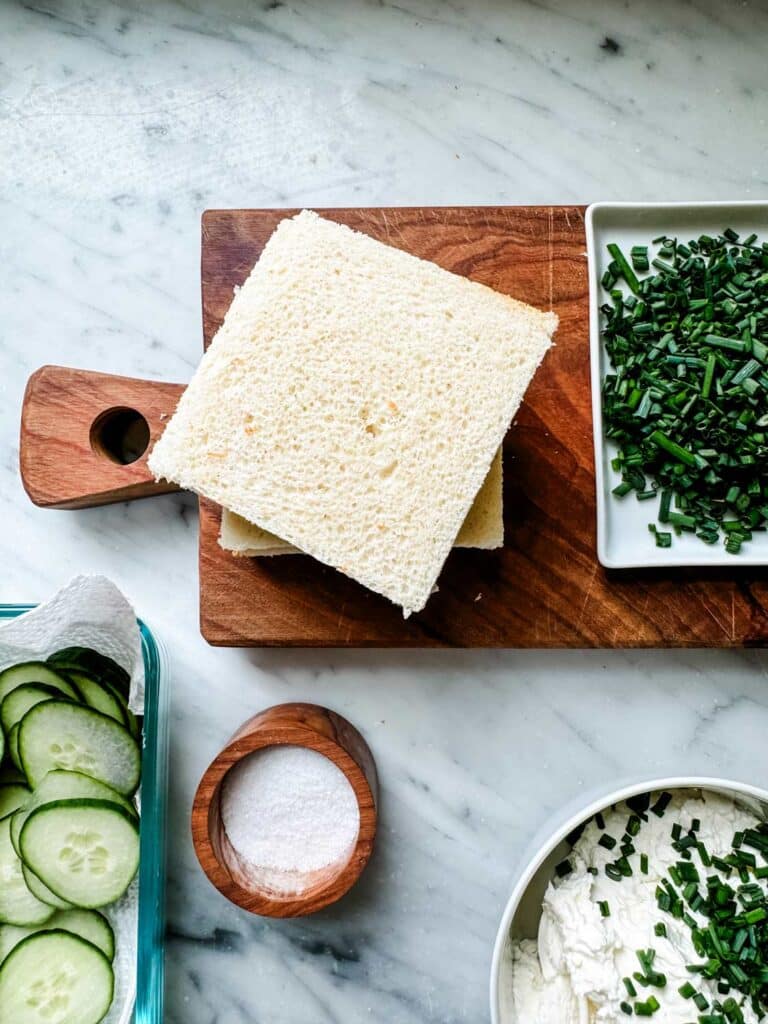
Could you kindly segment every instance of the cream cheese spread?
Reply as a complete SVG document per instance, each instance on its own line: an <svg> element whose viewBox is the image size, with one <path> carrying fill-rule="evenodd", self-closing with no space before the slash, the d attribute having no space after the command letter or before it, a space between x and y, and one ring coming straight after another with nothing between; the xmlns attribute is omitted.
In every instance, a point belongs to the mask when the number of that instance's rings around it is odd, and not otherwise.
<svg viewBox="0 0 768 1024"><path fill-rule="evenodd" d="M734 834L760 823L754 815L727 798L714 793L694 790L676 792L660 817L649 811L633 839L632 875L615 881L605 873L605 866L616 862L632 809L622 803L586 825L567 860L566 875L550 884L545 895L537 940L513 941L509 1024L616 1024L629 1018L626 1007L653 994L660 1005L652 1015L653 1024L685 1024L698 1019L701 1011L677 990L690 981L710 1003L725 996L717 993L717 983L688 971L686 967L703 962L693 945L690 926L659 908L656 893L662 879L669 879L669 868L679 863L682 855L673 846L672 826L677 822L687 832L694 821L700 826L696 836L710 854L719 858L731 853ZM638 997L630 999L624 980L642 972L636 952L650 949L656 952L652 968L667 978L663 987L644 987L634 981ZM741 1007L745 1024L756 1024L759 1019L746 999ZM615 838L618 844L610 849L600 844L603 836ZM699 866L702 879L713 871ZM706 919L694 913L693 917L706 927ZM656 928L662 922L666 934L658 935ZM757 883L765 890L765 879Z"/></svg>

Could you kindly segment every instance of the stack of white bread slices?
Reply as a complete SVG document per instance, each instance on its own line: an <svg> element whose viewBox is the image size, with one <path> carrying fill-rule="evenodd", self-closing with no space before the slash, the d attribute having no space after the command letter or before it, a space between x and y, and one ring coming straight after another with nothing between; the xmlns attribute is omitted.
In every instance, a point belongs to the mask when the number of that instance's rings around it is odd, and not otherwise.
<svg viewBox="0 0 768 1024"><path fill-rule="evenodd" d="M402 606L406 615L424 608L453 544L494 548L502 543L500 445L557 326L557 318L308 211L280 223L240 291L148 461L153 474L213 500L224 507L221 544L240 554L308 553Z"/></svg>

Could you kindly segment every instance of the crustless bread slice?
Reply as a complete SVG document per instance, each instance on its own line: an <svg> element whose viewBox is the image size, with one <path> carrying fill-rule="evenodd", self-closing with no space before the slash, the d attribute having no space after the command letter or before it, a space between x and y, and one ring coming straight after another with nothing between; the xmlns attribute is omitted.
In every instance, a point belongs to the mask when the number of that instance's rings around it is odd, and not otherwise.
<svg viewBox="0 0 768 1024"><path fill-rule="evenodd" d="M406 614L423 607L533 375L551 342L557 318L306 211L279 225L233 304L149 460L154 474L202 494L402 606Z"/></svg>

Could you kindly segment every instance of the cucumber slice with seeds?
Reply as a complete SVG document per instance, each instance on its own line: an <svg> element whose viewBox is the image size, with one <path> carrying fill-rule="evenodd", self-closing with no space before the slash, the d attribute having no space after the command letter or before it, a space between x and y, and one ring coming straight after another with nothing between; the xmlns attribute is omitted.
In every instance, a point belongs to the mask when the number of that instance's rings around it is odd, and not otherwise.
<svg viewBox="0 0 768 1024"><path fill-rule="evenodd" d="M95 945L72 933L62 930L46 930L25 938L10 952L0 967L0 1018L4 1024L98 1024L107 1014L114 996L114 976L109 959Z"/></svg>
<svg viewBox="0 0 768 1024"><path fill-rule="evenodd" d="M5 817L11 815L19 809L26 805L32 793L26 785L19 783L6 783L0 785L0 819Z"/></svg>
<svg viewBox="0 0 768 1024"><path fill-rule="evenodd" d="M129 795L135 791L140 777L140 753L137 743L125 727L91 708L61 701L47 701L33 707L24 717L18 727L18 750L21 763L30 785L35 787L50 770L59 769L78 771L104 782L121 793Z"/></svg>
<svg viewBox="0 0 768 1024"><path fill-rule="evenodd" d="M23 939L42 931L63 930L79 936L99 948L110 961L114 960L115 946L114 933L111 926L104 916L97 911L74 909L56 911L44 925L36 928L30 928L8 925L0 926L0 964Z"/></svg>
<svg viewBox="0 0 768 1024"><path fill-rule="evenodd" d="M31 812L22 826L19 842L23 860L54 894L78 907L95 908L115 902L122 896L135 876L139 861L139 834L137 821L117 804L102 800L76 799L48 803Z"/></svg>
<svg viewBox="0 0 768 1024"><path fill-rule="evenodd" d="M79 700L79 695L69 680L46 664L42 662L26 662L8 668L0 673L0 701L4 700L7 695L19 686L31 683L48 685L58 690L63 694L75 700Z"/></svg>
<svg viewBox="0 0 768 1024"><path fill-rule="evenodd" d="M20 854L19 838L24 821L30 812L40 806L58 800L82 798L105 800L116 803L135 818L139 818L133 804L126 798L102 782L80 773L60 770L55 770L48 773L32 794L27 804L12 816L10 834L13 847Z"/></svg>
<svg viewBox="0 0 768 1024"><path fill-rule="evenodd" d="M68 677L81 693L84 703L88 706L115 720L122 725L127 726L123 702L110 689L93 677L81 672L68 672Z"/></svg>
<svg viewBox="0 0 768 1024"><path fill-rule="evenodd" d="M0 823L0 923L26 926L42 924L52 916L53 909L32 895L25 883L22 870L22 865L10 841L10 818L5 818ZM0 998L0 1019L5 1020L4 1005Z"/></svg>
<svg viewBox="0 0 768 1024"><path fill-rule="evenodd" d="M25 683L17 687L6 696L0 705L0 720L6 734L10 733L13 726L21 720L28 710L45 700L56 699L61 699L63 695L61 691L44 684Z"/></svg>

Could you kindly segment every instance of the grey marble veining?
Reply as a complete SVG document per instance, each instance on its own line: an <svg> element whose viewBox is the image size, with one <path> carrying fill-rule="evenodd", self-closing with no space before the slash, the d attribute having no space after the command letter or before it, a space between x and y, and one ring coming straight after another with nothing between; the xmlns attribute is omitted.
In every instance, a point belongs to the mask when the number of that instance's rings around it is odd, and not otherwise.
<svg viewBox="0 0 768 1024"><path fill-rule="evenodd" d="M585 202L611 198L761 198L767 193L766 2L660 2L622 6L590 0L367 3L345 0L318 2L116 3L0 0L0 520L0 600L39 600L78 570L101 570L115 579L164 638L174 661L166 1018L174 1024L351 1024L450 1024L485 1020L491 945L517 857L550 815L584 792L636 774L698 773L768 782L764 737L768 731L767 662L761 653L242 652L209 649L197 633L196 510L191 497L178 496L79 513L43 512L30 505L16 475L18 419L24 380L41 363L54 362L168 380L188 380L200 350L199 216L207 206ZM328 702L364 730L377 758L382 782L381 831L373 862L357 889L337 907L306 921L270 923L242 914L217 895L198 870L187 831L193 789L204 767L241 720L260 707L286 698Z"/></svg>

